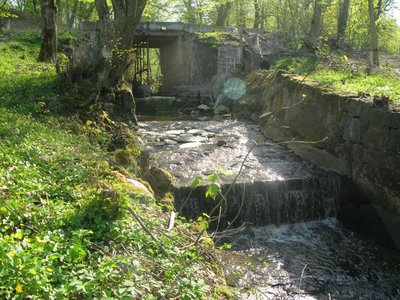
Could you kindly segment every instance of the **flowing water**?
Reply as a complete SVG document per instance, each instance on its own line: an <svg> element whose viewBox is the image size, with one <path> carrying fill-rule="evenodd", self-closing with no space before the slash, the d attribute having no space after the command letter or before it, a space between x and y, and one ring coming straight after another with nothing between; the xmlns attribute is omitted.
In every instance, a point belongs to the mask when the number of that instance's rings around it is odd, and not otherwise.
<svg viewBox="0 0 400 300"><path fill-rule="evenodd" d="M241 294L241 299L400 299L400 257L399 253L344 228L335 218L337 210L347 200L342 177L321 170L301 159L282 145L278 145L260 135L258 126L248 122L233 120L185 120L181 119L157 121L147 119L142 121L140 131L154 164L169 170L175 177L177 206L188 218L195 218L204 212L208 213L216 203L204 197L207 182L194 192L189 186L197 175L205 177L218 171L223 191L230 190L222 209L221 221L216 228L232 230L227 232L220 232L216 235L220 244L227 242L234 246L223 254L223 261L228 280ZM234 228L246 224L236 233ZM258 145L249 153L256 140Z"/></svg>
<svg viewBox="0 0 400 300"><path fill-rule="evenodd" d="M400 260L399 253L391 249L381 246L375 242L346 229L335 219L330 219L304 223L288 224L279 226L271 225L257 228L251 227L241 232L221 240L232 244L232 250L224 252L223 261L229 284L234 285L241 294L241 299L400 299Z"/></svg>

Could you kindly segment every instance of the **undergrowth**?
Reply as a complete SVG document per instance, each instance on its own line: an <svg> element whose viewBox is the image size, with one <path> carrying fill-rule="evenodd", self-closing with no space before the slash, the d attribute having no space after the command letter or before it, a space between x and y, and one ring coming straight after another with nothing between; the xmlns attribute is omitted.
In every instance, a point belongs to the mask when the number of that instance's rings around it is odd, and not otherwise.
<svg viewBox="0 0 400 300"><path fill-rule="evenodd" d="M320 61L313 57L290 56L275 58L273 61L272 69L281 69L301 75L305 75L312 71L308 77L319 82L319 85L339 91L344 92L348 92L363 93L373 95L388 95L393 102L400 103L400 94L399 75L395 74L390 66L383 67L372 72L365 61L361 60L350 59L346 56L332 53L324 60ZM314 72L315 65L317 66Z"/></svg>
<svg viewBox="0 0 400 300"><path fill-rule="evenodd" d="M109 138L104 132L92 128L92 123L82 123L74 117L61 117L49 111L47 99L64 92L66 88L58 81L53 66L35 61L38 53L38 34L32 33L17 36L0 44L0 124L0 299L158 299L166 294L166 299L187 299L218 298L218 286L224 283L212 258L213 242L205 236L198 246L195 242L199 231L198 225L177 219L173 230L167 232L169 217L149 194L142 193L126 182L126 177L134 177L114 162L114 156L103 147ZM129 209L139 215L146 228L156 236L155 241L133 216Z"/></svg>

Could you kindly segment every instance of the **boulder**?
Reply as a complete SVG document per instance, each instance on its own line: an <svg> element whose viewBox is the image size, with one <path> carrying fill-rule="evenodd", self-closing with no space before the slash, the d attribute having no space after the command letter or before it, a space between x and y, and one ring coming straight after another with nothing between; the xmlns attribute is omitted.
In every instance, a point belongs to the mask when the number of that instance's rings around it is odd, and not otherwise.
<svg viewBox="0 0 400 300"><path fill-rule="evenodd" d="M128 178L127 181L133 188L139 192L147 195L153 197L153 195L146 186L142 183L134 179Z"/></svg>
<svg viewBox="0 0 400 300"><path fill-rule="evenodd" d="M171 187L173 182L173 178L171 174L166 170L165 169L154 166L150 168L150 169L145 176L145 179L150 183L154 190L159 191L167 191Z"/></svg>

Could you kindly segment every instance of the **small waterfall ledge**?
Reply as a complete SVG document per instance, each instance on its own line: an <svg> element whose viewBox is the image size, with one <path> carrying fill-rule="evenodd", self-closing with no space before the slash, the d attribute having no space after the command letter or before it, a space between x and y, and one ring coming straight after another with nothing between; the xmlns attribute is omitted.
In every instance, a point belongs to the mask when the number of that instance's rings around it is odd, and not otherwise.
<svg viewBox="0 0 400 300"><path fill-rule="evenodd" d="M257 144L248 157L239 176L226 196L227 202L222 205L223 216L220 226L224 228L228 225L239 226L245 223L256 226L291 223L323 219L335 217L342 201L345 196L343 187L345 183L342 177L334 173L324 171L301 159L292 151L283 146L272 142L260 134L260 129L257 125L245 121L231 120L209 121L151 121L141 124L141 134L156 165L170 171L176 179L175 192L177 209L182 209L182 214L190 218L195 218L205 213L209 213L217 202L205 198L205 190L208 182L192 191L191 184L198 175L205 177L220 169L221 186L224 194L229 188L238 173L246 155L256 140Z"/></svg>

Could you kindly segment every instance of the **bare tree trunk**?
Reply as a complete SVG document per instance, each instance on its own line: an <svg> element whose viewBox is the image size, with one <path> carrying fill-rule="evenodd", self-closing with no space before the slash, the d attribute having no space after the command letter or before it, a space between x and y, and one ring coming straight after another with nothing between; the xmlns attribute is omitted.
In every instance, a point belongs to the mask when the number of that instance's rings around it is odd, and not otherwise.
<svg viewBox="0 0 400 300"><path fill-rule="evenodd" d="M68 17L68 29L71 30L75 21L77 13L78 7L78 0L74 0L73 7L71 12Z"/></svg>
<svg viewBox="0 0 400 300"><path fill-rule="evenodd" d="M112 67L110 74L110 83L116 86L124 82L124 75L128 68L130 63L132 63L133 54L132 50L134 35L134 31L139 21L145 7L147 0L112 0L112 3L114 11L114 35L113 44Z"/></svg>
<svg viewBox="0 0 400 300"><path fill-rule="evenodd" d="M226 3L221 5L217 7L217 17L215 25L221 27L226 26L227 21L230 11L232 7L232 2L228 2Z"/></svg>
<svg viewBox="0 0 400 300"><path fill-rule="evenodd" d="M260 0L253 0L254 10L254 21L253 28L259 28L261 24L261 13Z"/></svg>
<svg viewBox="0 0 400 300"><path fill-rule="evenodd" d="M321 31L322 17L323 5L322 0L315 0L313 16L312 19L310 29L308 36L305 40L305 45L307 49L314 50L318 42L320 33Z"/></svg>
<svg viewBox="0 0 400 300"><path fill-rule="evenodd" d="M265 30L266 29L267 19L267 11L266 4L264 3L262 3L261 8L261 17L260 17L261 19L260 28Z"/></svg>
<svg viewBox="0 0 400 300"><path fill-rule="evenodd" d="M39 55L39 61L52 62L56 62L57 50L57 8L55 0L41 0L41 8L42 30L42 38L41 47Z"/></svg>
<svg viewBox="0 0 400 300"><path fill-rule="evenodd" d="M375 14L373 4L373 0L368 0L369 13L370 25L371 45L372 59L372 63L371 61L372 66L379 66L379 60L378 47L377 36L375 20Z"/></svg>
<svg viewBox="0 0 400 300"><path fill-rule="evenodd" d="M100 43L101 47L108 49L109 40L108 39L109 23L110 14L109 13L109 9L107 4L107 0L95 0L96 8L99 18Z"/></svg>
<svg viewBox="0 0 400 300"><path fill-rule="evenodd" d="M240 1L239 0L236 4L236 19L237 27L241 28L245 28L246 27L246 23L244 9L244 3Z"/></svg>
<svg viewBox="0 0 400 300"><path fill-rule="evenodd" d="M349 14L350 0L342 0L339 11L337 29L337 40L340 44L341 43L345 40L345 33L346 31Z"/></svg>
<svg viewBox="0 0 400 300"><path fill-rule="evenodd" d="M32 0L33 8L35 17L37 14L37 0ZM6 2L5 0L4 4L4 6Z"/></svg>

